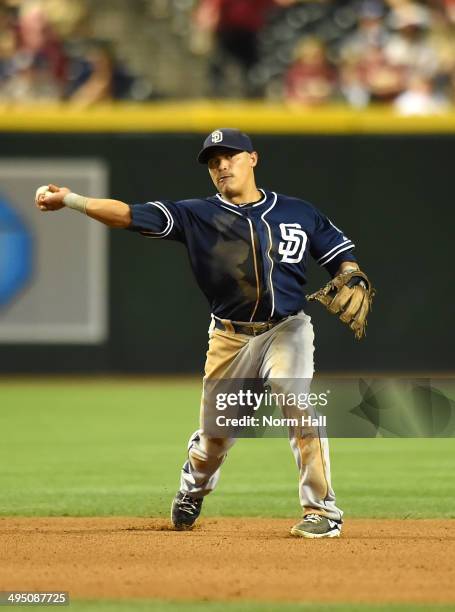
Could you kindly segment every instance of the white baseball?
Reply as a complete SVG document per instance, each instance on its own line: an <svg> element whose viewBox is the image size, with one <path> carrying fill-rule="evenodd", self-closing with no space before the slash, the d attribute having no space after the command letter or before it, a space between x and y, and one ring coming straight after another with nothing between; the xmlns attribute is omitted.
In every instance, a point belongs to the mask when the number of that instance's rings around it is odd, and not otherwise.
<svg viewBox="0 0 455 612"><path fill-rule="evenodd" d="M39 204L39 199L41 195L48 196L53 194L48 189L48 185L44 185L39 187L36 191L35 196L35 202ZM46 206L42 205L40 207L41 210L46 210Z"/></svg>
<svg viewBox="0 0 455 612"><path fill-rule="evenodd" d="M52 195L52 192L49 191L48 186L49 185L44 185L40 187L36 190L35 199L35 201L38 201L40 195L48 196Z"/></svg>

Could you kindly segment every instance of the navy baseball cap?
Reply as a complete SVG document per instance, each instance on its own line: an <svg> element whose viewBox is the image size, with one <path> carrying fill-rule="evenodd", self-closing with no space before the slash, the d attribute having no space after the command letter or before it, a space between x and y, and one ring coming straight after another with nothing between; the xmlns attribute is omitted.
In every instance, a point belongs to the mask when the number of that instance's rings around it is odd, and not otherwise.
<svg viewBox="0 0 455 612"><path fill-rule="evenodd" d="M198 163L205 164L209 161L211 150L218 148L224 148L242 151L253 152L254 150L252 142L248 135L234 128L219 128L208 135L204 142L203 147L198 156Z"/></svg>

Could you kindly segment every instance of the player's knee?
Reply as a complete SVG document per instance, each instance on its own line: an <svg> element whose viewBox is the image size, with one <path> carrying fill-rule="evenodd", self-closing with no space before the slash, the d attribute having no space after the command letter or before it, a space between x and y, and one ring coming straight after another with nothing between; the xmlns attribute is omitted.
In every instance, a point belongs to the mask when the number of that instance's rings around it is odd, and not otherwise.
<svg viewBox="0 0 455 612"><path fill-rule="evenodd" d="M201 444L204 449L209 456L221 457L226 454L226 453L233 444L234 442L229 438L209 438L205 436L201 438Z"/></svg>

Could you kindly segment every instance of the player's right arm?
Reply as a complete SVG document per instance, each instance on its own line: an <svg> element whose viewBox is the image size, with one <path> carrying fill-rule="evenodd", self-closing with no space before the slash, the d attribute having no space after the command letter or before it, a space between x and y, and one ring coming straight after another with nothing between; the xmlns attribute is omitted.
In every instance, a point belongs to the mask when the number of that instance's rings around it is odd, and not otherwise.
<svg viewBox="0 0 455 612"><path fill-rule="evenodd" d="M147 202L143 204L136 204L130 205L119 200L85 197L72 192L67 188L51 184L39 188L36 192L35 201L37 208L42 211L55 211L66 207L80 212L112 228L124 228L140 234L148 238L155 238L185 242L185 233L184 229L186 221L182 217L180 207L174 202L168 200Z"/></svg>
<svg viewBox="0 0 455 612"><path fill-rule="evenodd" d="M110 227L117 228L128 228L132 221L131 210L129 205L119 200L86 197L73 193L67 188L49 184L46 194L37 194L35 201L37 208L43 212L48 211L56 211L66 207L74 209L84 213L88 216Z"/></svg>

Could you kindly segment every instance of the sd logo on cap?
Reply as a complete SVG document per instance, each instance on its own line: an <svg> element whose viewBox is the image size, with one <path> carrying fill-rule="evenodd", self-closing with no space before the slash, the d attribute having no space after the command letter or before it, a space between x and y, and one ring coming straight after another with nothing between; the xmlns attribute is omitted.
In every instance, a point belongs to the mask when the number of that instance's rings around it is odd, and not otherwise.
<svg viewBox="0 0 455 612"><path fill-rule="evenodd" d="M208 162L212 150L219 147L241 151L246 151L252 153L254 149L252 142L249 136L237 129L229 128L221 128L214 131L205 139L202 150L200 152L197 159L200 163L205 164Z"/></svg>

